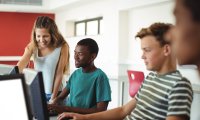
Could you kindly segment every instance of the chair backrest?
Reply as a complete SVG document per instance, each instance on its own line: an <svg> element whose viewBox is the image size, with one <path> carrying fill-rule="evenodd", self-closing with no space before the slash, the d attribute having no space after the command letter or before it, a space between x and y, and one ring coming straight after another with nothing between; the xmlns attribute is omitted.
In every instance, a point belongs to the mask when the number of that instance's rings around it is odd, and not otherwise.
<svg viewBox="0 0 200 120"><path fill-rule="evenodd" d="M128 70L127 70L129 81L129 95L132 97L134 97L138 91L144 79L144 73L140 71Z"/></svg>

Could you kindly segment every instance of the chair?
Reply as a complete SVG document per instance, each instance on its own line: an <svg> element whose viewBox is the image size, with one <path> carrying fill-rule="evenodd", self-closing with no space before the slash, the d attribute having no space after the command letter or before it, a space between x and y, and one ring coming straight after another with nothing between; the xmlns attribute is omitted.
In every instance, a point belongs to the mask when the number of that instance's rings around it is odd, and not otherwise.
<svg viewBox="0 0 200 120"><path fill-rule="evenodd" d="M127 70L129 81L129 95L133 98L135 96L139 89L144 79L144 73L140 71Z"/></svg>

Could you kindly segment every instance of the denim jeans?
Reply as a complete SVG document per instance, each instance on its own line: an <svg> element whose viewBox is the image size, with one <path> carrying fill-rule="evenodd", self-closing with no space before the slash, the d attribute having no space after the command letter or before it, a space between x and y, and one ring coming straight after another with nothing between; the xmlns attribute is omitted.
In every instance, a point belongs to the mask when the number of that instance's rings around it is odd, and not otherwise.
<svg viewBox="0 0 200 120"><path fill-rule="evenodd" d="M53 94L46 94L46 100L48 103L51 98L51 95Z"/></svg>
<svg viewBox="0 0 200 120"><path fill-rule="evenodd" d="M46 94L46 100L48 103L51 98L52 94ZM60 90L57 95L58 96L61 92Z"/></svg>

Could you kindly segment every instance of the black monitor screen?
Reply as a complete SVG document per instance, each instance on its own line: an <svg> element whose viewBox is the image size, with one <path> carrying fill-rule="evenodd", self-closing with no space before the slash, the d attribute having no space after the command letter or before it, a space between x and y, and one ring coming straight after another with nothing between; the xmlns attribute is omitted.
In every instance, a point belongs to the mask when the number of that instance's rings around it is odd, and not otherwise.
<svg viewBox="0 0 200 120"><path fill-rule="evenodd" d="M26 91L24 79L24 76L20 74L16 75L4 75L0 76L0 97L1 95L0 102L0 120L30 120L33 118L31 118L28 104Z"/></svg>
<svg viewBox="0 0 200 120"><path fill-rule="evenodd" d="M32 114L36 119L41 120L49 120L48 112L47 107L46 98L44 88L44 86L42 72L39 72L35 70L26 68L23 70L23 74L24 72L25 77L29 92L29 97L32 110Z"/></svg>
<svg viewBox="0 0 200 120"><path fill-rule="evenodd" d="M4 64L0 64L0 75L4 75L13 74L18 74L19 72L18 66L10 65Z"/></svg>

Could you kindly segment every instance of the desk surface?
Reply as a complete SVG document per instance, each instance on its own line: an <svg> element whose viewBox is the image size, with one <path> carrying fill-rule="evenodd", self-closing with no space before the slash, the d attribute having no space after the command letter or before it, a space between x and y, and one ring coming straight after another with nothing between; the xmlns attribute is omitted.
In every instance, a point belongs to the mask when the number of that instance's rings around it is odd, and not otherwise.
<svg viewBox="0 0 200 120"><path fill-rule="evenodd" d="M51 120L57 120L57 116L52 116L48 119ZM33 120L38 120L34 118L33 118Z"/></svg>
<svg viewBox="0 0 200 120"><path fill-rule="evenodd" d="M57 116L54 116L50 117L50 119L48 120L57 120Z"/></svg>

